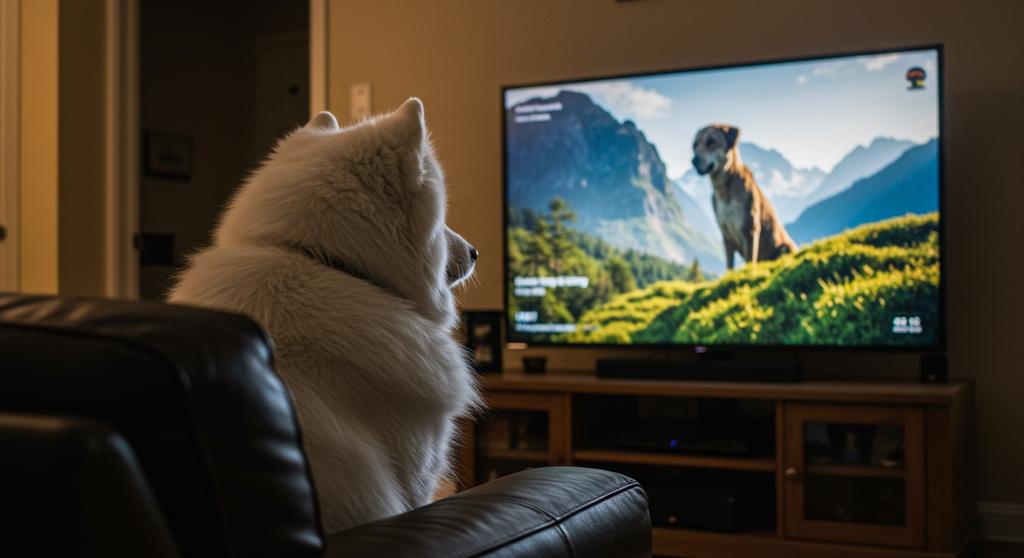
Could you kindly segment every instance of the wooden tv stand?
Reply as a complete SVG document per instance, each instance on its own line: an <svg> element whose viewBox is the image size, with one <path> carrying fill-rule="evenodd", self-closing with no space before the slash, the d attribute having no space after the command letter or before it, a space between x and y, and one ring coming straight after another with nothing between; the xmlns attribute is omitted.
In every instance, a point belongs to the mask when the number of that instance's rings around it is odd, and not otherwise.
<svg viewBox="0 0 1024 558"><path fill-rule="evenodd" d="M481 382L490 412L464 427L466 439L459 465L463 488L527 467L550 465L579 465L619 470L639 479L652 498L669 477L672 483L702 482L705 477L752 488L744 501L752 511L750 522L723 531L670 526L676 515L652 513L655 556L719 557L730 556L792 557L967 557L977 540L974 516L971 384L965 382L931 385L908 383L808 381L794 384L696 382L600 379L588 374L554 373L534 375L507 373L484 375ZM707 403L736 410L737 416L763 425L766 443L748 453L732 455L625 449L608 441L630 436L626 430L650 417L696 409ZM702 417L669 417L668 423L701 424ZM642 477L660 480L648 484Z"/></svg>

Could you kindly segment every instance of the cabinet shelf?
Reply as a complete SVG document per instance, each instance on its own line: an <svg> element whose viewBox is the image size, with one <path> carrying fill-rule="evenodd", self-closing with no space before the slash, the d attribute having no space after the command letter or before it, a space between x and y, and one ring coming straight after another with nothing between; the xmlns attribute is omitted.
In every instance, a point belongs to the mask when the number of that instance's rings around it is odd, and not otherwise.
<svg viewBox="0 0 1024 558"><path fill-rule="evenodd" d="M905 478L905 473L903 467L891 467L863 465L821 464L809 464L807 467L807 474L823 476L850 477L885 478Z"/></svg>
<svg viewBox="0 0 1024 558"><path fill-rule="evenodd" d="M721 537L727 537L731 539L738 537L755 539L758 540L779 538L775 531L766 529L758 530L743 531L732 533L721 533L714 531L686 528L662 527L653 527L652 532L657 537L669 539L682 539L686 540L701 539L713 539Z"/></svg>
<svg viewBox="0 0 1024 558"><path fill-rule="evenodd" d="M485 449L480 452L481 458L504 460L535 461L549 461L549 454L544 451L513 450L507 449Z"/></svg>
<svg viewBox="0 0 1024 558"><path fill-rule="evenodd" d="M652 532L653 551L655 555L679 557L700 556L721 554L728 555L741 555L748 554L752 548L764 549L766 544L771 544L779 539L774 531L753 531L734 533L723 533L685 528L653 527Z"/></svg>
<svg viewBox="0 0 1024 558"><path fill-rule="evenodd" d="M685 467L770 472L775 470L776 466L774 460L770 458L737 458L712 456L678 455L654 453L631 452L608 450L577 450L572 453L574 461L590 461L648 465L661 465Z"/></svg>

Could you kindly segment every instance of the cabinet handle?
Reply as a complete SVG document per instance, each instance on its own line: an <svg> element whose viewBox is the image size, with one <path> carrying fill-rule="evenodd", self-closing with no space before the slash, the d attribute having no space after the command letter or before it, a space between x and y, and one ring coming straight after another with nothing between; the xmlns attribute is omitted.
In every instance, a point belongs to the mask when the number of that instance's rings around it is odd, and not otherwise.
<svg viewBox="0 0 1024 558"><path fill-rule="evenodd" d="M786 477L790 478L794 478L798 477L799 473L798 470L794 467L788 467L785 471L784 473Z"/></svg>

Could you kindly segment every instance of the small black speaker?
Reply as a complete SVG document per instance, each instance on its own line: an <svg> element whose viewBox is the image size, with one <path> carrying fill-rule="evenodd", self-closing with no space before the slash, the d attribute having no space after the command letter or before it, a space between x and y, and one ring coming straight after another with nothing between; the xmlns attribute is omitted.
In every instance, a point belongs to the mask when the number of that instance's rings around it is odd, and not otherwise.
<svg viewBox="0 0 1024 558"><path fill-rule="evenodd" d="M921 382L926 383L945 383L949 381L948 366L948 360L946 354L933 353L920 355L920 368Z"/></svg>
<svg viewBox="0 0 1024 558"><path fill-rule="evenodd" d="M544 373L546 370L546 365L547 359L544 357L532 356L534 357L523 357L523 368L525 373L533 374Z"/></svg>

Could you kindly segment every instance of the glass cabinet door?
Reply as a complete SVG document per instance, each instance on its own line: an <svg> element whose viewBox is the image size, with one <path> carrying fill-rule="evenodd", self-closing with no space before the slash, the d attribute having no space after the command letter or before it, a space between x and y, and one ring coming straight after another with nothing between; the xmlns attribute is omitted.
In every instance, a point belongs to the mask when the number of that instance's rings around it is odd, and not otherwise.
<svg viewBox="0 0 1024 558"><path fill-rule="evenodd" d="M918 409L840 405L815 405L793 404L786 407L786 451L783 471L786 494L786 532L789 537L818 540L854 542L909 547L922 547L924 542L923 411Z"/></svg>

